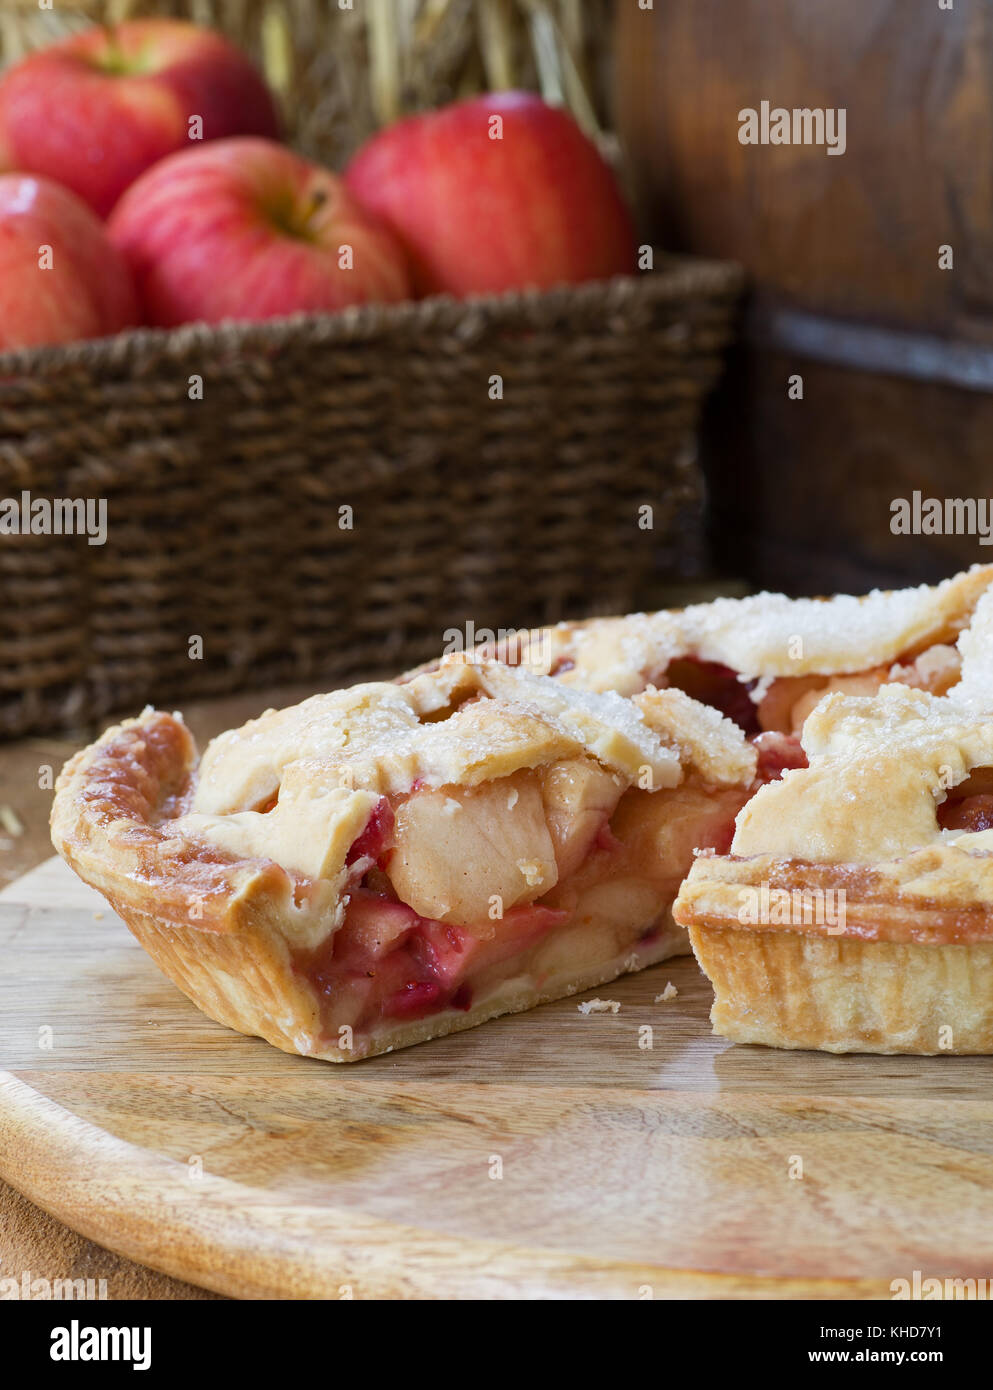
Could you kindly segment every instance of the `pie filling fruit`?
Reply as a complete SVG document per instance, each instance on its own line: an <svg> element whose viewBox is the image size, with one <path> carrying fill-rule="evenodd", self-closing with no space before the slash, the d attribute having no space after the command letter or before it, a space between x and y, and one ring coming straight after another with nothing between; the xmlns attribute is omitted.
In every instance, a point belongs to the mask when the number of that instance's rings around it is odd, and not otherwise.
<svg viewBox="0 0 993 1390"><path fill-rule="evenodd" d="M346 1023L360 1031L389 1018L421 1018L446 1009L468 1010L472 1002L515 975L528 977L539 991L558 962L557 939L573 926L592 932L598 941L613 932L616 954L633 947L663 921L697 852L728 853L737 816L749 791L682 788L679 793L623 791L617 778L590 760L571 760L464 791L458 788L418 789L394 806L384 796L348 856L348 863L370 856L376 864L350 896L340 930L296 964L322 998L327 1033ZM943 685L959 665L954 647L930 647L918 657L850 675L778 678L758 702L751 696L755 685L728 667L689 656L672 664L651 688L676 688L722 713L751 739L758 755L752 790L808 763L799 737L805 719L826 692L870 694L894 679L925 689Z"/></svg>
<svg viewBox="0 0 993 1390"><path fill-rule="evenodd" d="M722 852L730 845L735 815L748 795L743 789L685 786L656 794L623 787L620 779L589 758L564 760L472 788L421 788L393 803L383 796L345 861L366 870L347 895L342 925L316 948L297 953L293 965L320 996L325 1036L346 1025L362 1033L390 1019L418 1019L447 1010L466 1011L512 979L525 978L535 990L589 959L591 965L657 946L680 881L698 848Z"/></svg>
<svg viewBox="0 0 993 1390"><path fill-rule="evenodd" d="M993 723L977 713L993 686L989 649L993 567L978 568L934 588L820 601L762 595L660 614L568 624L464 656L451 656L402 678L317 696L215 739L199 759L181 719L153 711L108 732L63 769L53 808L53 842L80 875L100 889L165 971L211 1017L288 1050L343 1062L406 1045L590 987L693 946L719 993L714 1023L734 1039L792 1045L925 1050L871 972L881 950L932 950L906 967L917 976L942 943L978 949L993 898ZM742 893L796 888L848 893L848 924L834 931L739 921ZM814 967L847 992L846 1024L786 1024L826 997ZM942 873L953 860L964 887L943 918ZM964 1050L981 1050L982 1033L973 1028Z"/></svg>

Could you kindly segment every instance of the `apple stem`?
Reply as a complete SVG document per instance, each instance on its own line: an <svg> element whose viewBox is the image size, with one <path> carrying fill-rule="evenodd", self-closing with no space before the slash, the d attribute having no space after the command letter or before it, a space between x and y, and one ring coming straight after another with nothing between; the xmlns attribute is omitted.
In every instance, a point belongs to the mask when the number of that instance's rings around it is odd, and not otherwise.
<svg viewBox="0 0 993 1390"><path fill-rule="evenodd" d="M328 197L327 189L317 188L312 192L310 202L303 215L301 226L303 231L309 231L314 218L327 201Z"/></svg>
<svg viewBox="0 0 993 1390"><path fill-rule="evenodd" d="M118 38L118 26L112 21L102 21L101 26L106 39L108 61L106 65L110 71L115 71L121 68L123 57Z"/></svg>

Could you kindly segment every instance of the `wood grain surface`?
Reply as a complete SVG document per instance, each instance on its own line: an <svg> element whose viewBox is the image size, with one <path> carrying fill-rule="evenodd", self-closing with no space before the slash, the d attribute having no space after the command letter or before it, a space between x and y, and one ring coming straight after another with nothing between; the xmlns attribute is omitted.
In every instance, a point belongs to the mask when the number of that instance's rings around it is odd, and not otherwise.
<svg viewBox="0 0 993 1390"><path fill-rule="evenodd" d="M841 319L870 320L993 344L993 86L989 81L993 36L989 5L959 0L950 8L892 0L840 0L812 6L809 0L753 0L734 6L723 0L696 0L692 3L617 6L617 121L646 220L665 246L741 261L763 291ZM846 110L846 140L843 154L829 157L825 144L741 144L739 112L758 108L764 99L771 107ZM943 273L938 267L938 247L953 244L955 273Z"/></svg>
<svg viewBox="0 0 993 1390"><path fill-rule="evenodd" d="M853 1058L730 1047L708 1033L709 989L688 957L599 990L622 1003L618 1014L581 1016L573 999L345 1069L289 1056L205 1020L160 974L105 905L54 860L0 896L0 1053L8 1070L0 1083L0 1173L40 1206L113 1251L224 1294L271 1297L889 1297L891 1281L914 1274L983 1278L993 1266L993 1113L986 1058ZM670 978L680 993L666 1004L654 1001Z"/></svg>

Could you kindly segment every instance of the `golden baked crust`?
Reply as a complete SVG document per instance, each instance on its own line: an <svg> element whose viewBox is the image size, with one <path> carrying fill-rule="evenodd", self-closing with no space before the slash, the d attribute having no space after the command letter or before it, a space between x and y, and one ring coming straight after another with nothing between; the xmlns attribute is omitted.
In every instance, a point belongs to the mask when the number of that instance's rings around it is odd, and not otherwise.
<svg viewBox="0 0 993 1390"><path fill-rule="evenodd" d="M936 824L937 792L964 782L972 767L993 765L993 733L976 710L993 599L993 567L978 568L934 588L819 601L764 595L667 613L568 625L519 639L511 650L455 655L404 678L333 692L264 716L213 741L199 759L180 717L151 711L110 730L63 769L52 810L53 843L82 878L101 891L168 975L212 1018L288 1050L342 1062L416 1042L594 985L687 948L669 910L695 845L727 849L734 814L741 811L730 853L698 858L680 893L677 920L714 939L759 938L737 922L734 895L757 882L847 887L851 941L904 949L984 946L986 906L993 898L993 846ZM803 728L811 767L768 781L767 750L745 733L761 728ZM700 671L722 683L721 698L746 709L738 724L688 693ZM412 951L411 980L392 979L394 940ZM964 654L960 699L928 693L957 681Z"/></svg>
<svg viewBox="0 0 993 1390"><path fill-rule="evenodd" d="M979 599L993 581L993 565L976 566L939 584L894 591L875 590L868 595L794 599L766 592L742 598L723 598L681 609L570 622L519 634L486 650L537 672L553 672L563 684L632 695L643 689L672 662L689 656L733 669L743 680L861 672L939 643L953 643L970 622Z"/></svg>
<svg viewBox="0 0 993 1390"><path fill-rule="evenodd" d="M992 1053L993 1049L993 942L923 946L899 942L813 936L793 932L761 933L718 927L693 926L689 932L697 960L713 984L716 995L711 1017L715 1032L734 1041L793 1049L894 1054Z"/></svg>

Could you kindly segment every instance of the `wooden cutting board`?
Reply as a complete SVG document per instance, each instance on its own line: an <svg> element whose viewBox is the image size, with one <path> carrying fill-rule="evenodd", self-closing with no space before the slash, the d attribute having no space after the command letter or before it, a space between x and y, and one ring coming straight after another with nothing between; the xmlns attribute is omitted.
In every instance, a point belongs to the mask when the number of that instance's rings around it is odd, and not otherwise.
<svg viewBox="0 0 993 1390"><path fill-rule="evenodd" d="M600 989L622 1005L617 1014L580 1015L574 998L429 1044L343 1068L290 1056L206 1020L157 970L104 902L54 859L0 893L0 1176L84 1235L151 1267L224 1293L261 1297L889 1297L895 1278L993 1276L993 1060L844 1057L732 1047L709 1035L709 986L687 957ZM654 1002L671 979L678 997Z"/></svg>

